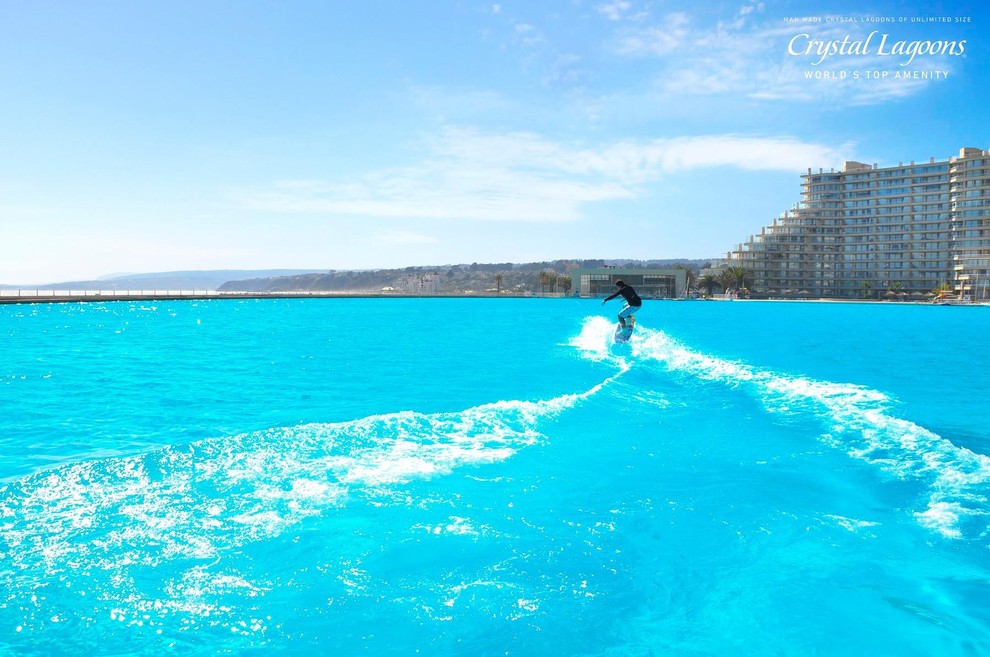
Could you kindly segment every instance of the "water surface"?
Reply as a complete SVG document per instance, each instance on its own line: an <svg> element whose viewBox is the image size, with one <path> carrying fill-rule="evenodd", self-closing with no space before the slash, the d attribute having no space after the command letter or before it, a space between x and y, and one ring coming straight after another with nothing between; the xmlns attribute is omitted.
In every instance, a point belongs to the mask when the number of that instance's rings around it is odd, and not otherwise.
<svg viewBox="0 0 990 657"><path fill-rule="evenodd" d="M61 304L0 307L0 655L323 654L545 655L974 655L990 653L990 503L990 425L984 388L990 308L887 304L647 302L629 345L611 345L614 308L589 300L481 299L279 299Z"/></svg>

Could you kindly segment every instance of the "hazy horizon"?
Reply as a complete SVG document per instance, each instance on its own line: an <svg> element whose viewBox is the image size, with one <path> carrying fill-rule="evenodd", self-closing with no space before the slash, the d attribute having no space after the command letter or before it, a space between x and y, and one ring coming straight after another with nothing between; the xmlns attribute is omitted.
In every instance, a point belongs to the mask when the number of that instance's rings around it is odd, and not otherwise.
<svg viewBox="0 0 990 657"><path fill-rule="evenodd" d="M255 269L212 269L130 272L109 274L89 279L65 280L53 280L42 282L0 282L0 288L15 289L31 289L35 286L42 287L73 283L92 283L96 282L158 277L218 274L222 273L264 276L285 276L329 272L356 272L389 270L443 268L483 265L510 264L516 266L546 262L555 262L601 260L608 262L633 262L637 263L653 261L680 261L697 262L714 261L719 258L676 258L648 258L644 259L626 258L553 258L546 260L527 262L478 262L465 262L408 265L393 267L372 267L359 269L331 268L288 268L284 267Z"/></svg>

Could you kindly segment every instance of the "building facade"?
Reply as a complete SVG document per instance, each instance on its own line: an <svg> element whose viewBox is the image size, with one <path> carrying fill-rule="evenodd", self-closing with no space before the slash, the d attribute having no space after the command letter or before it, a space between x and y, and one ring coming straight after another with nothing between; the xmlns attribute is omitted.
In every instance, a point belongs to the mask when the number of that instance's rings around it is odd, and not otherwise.
<svg viewBox="0 0 990 657"><path fill-rule="evenodd" d="M440 291L440 275L438 271L425 274L417 273L404 275L395 281L394 287L406 294L423 295L437 295Z"/></svg>
<svg viewBox="0 0 990 657"><path fill-rule="evenodd" d="M742 266L750 275L752 296L803 296L843 298L875 298L892 293L922 296L947 283L954 295L985 298L990 274L990 151L964 147L956 158L882 168L857 162L846 162L841 171L808 170L802 177L802 201L728 254L724 266Z"/></svg>
<svg viewBox="0 0 990 657"><path fill-rule="evenodd" d="M643 299L653 299L676 298L684 293L688 273L682 269L607 268L576 269L571 272L572 288L574 293L583 297L604 297L616 292L615 281L620 279L634 288Z"/></svg>

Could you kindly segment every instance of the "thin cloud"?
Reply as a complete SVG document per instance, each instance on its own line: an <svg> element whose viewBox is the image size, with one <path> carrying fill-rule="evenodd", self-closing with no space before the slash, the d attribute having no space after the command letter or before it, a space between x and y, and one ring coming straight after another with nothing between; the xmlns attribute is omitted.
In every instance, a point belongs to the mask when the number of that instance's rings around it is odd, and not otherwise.
<svg viewBox="0 0 990 657"><path fill-rule="evenodd" d="M534 25L523 23L516 23L513 25L515 37L519 42L525 46L532 47L546 44L546 38Z"/></svg>
<svg viewBox="0 0 990 657"><path fill-rule="evenodd" d="M432 244L438 242L437 238L409 231L390 231L381 233L377 237L376 242L394 245L415 245Z"/></svg>
<svg viewBox="0 0 990 657"><path fill-rule="evenodd" d="M597 11L612 21L617 21L621 20L631 7L631 3L626 0L615 0L611 2L597 6Z"/></svg>
<svg viewBox="0 0 990 657"><path fill-rule="evenodd" d="M695 38L695 32L691 27L691 20L687 14L679 12L664 15L661 23L653 26L623 27L617 39L616 49L619 54L632 57L661 57L676 53Z"/></svg>
<svg viewBox="0 0 990 657"><path fill-rule="evenodd" d="M243 209L267 213L320 215L329 219L353 217L533 222L565 222L579 219L586 204L641 198L650 195L650 185L673 173L720 167L732 167L747 170L800 171L814 163L841 163L849 146L838 149L784 137L757 137L741 135L714 135L642 141L631 140L592 146L551 140L531 132L487 133L471 128L451 128L425 140L427 156L416 165L375 171L351 181L282 181L269 188L240 194L236 203ZM416 235L396 233L396 237L419 239Z"/></svg>

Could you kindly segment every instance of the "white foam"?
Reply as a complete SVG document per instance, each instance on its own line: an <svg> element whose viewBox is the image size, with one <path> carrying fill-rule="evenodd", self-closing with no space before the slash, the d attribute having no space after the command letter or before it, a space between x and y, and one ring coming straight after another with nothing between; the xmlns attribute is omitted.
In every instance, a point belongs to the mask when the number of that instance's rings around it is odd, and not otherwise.
<svg viewBox="0 0 990 657"><path fill-rule="evenodd" d="M610 349L616 326L603 317L595 316L586 318L578 335L571 338L568 343L582 352L584 356L592 360L601 361L615 358Z"/></svg>
<svg viewBox="0 0 990 657"><path fill-rule="evenodd" d="M927 528L940 533L947 538L961 538L962 534L958 526L961 515L965 515L968 510L964 509L961 504L954 502L938 502L932 501L924 512L915 512L915 516L921 524Z"/></svg>
<svg viewBox="0 0 990 657"><path fill-rule="evenodd" d="M850 456L866 461L901 478L911 478L926 481L930 492L927 510L915 514L921 524L951 539L964 536L959 528L960 519L984 516L990 484L990 457L962 448L921 426L890 414L892 400L882 392L854 384L823 381L777 373L746 364L695 352L662 332L640 328L633 352L638 359L658 361L672 371L753 391L771 414L812 414L827 426L821 438L830 445L845 449Z"/></svg>
<svg viewBox="0 0 990 657"><path fill-rule="evenodd" d="M833 521L837 524L850 532L855 533L861 530L878 526L878 522L849 518L844 516L827 514L825 517Z"/></svg>
<svg viewBox="0 0 990 657"><path fill-rule="evenodd" d="M66 465L8 484L17 491L0 498L0 523L6 539L0 555L18 573L57 573L70 568L103 573L114 589L103 593L139 609L150 604L135 581L134 566L158 566L162 561L211 560L240 545L280 535L310 516L331 513L359 489L364 500L388 499L397 484L448 474L458 467L478 466L507 460L519 450L544 439L541 424L583 401L606 385L608 380L585 391L539 401L499 401L458 412L431 414L407 412L368 417L349 422L288 427L168 448L149 454ZM478 532L467 519L452 517L441 530L452 535L472 535ZM264 589L267 583L247 582L243 586Z"/></svg>

